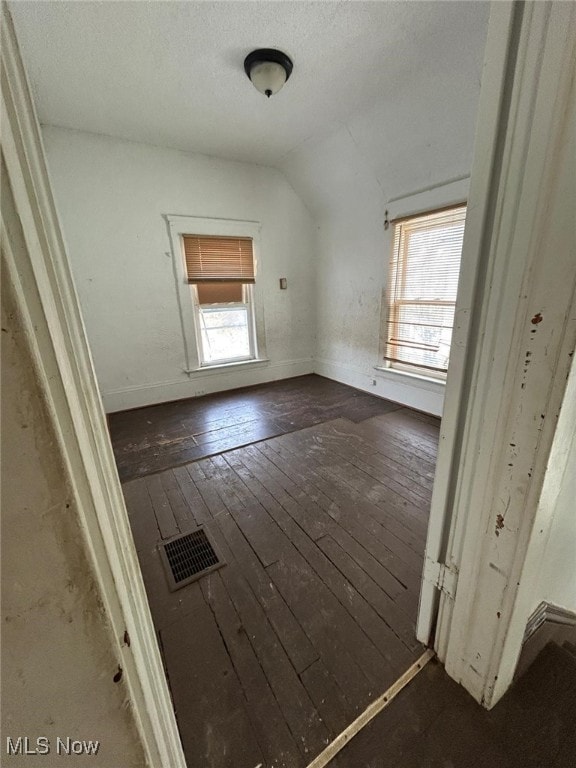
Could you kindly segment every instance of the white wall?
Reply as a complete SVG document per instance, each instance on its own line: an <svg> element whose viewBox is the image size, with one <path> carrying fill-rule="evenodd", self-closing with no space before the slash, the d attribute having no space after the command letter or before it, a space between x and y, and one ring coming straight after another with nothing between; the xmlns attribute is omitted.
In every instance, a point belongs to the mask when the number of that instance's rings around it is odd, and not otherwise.
<svg viewBox="0 0 576 768"><path fill-rule="evenodd" d="M103 767L143 768L144 757L124 681L112 681L119 667L107 615L88 560L70 485L42 393L34 374L25 337L5 278L2 284L2 619L2 755L6 755L6 737L29 736L33 750L38 736L50 738L51 754L37 761L51 766L88 764ZM97 756L78 758L57 754L57 738L101 741ZM36 764L33 757L10 757L0 763L18 766Z"/></svg>
<svg viewBox="0 0 576 768"><path fill-rule="evenodd" d="M421 69L411 71L393 93L376 93L373 109L354 115L330 135L302 146L285 158L280 167L318 218L317 273L318 297L316 371L349 384L436 414L442 413L443 385L381 374L373 369L379 362L380 317L390 254L389 238L383 229L384 213L391 202L435 186L466 177L470 171L484 45L467 39L470 28L462 30L453 53L460 64L439 73L431 60ZM486 27L486 7L477 6L469 24ZM434 208L434 194L429 193L427 205Z"/></svg>
<svg viewBox="0 0 576 768"><path fill-rule="evenodd" d="M525 572L534 583L528 582L524 613L521 617L524 626L531 615L543 601L576 613L576 365L573 361L549 459L536 521L527 557Z"/></svg>
<svg viewBox="0 0 576 768"><path fill-rule="evenodd" d="M314 222L304 205L278 170L194 155L61 128L42 128L51 179L79 295L103 400L109 411L201 394L311 372L315 341ZM224 373L186 375L182 331L167 227L163 216L167 214L258 221L262 224L260 285L265 298L264 315L268 363ZM279 290L278 278L288 278L288 290Z"/></svg>
<svg viewBox="0 0 576 768"><path fill-rule="evenodd" d="M550 535L544 554L543 562L536 594L543 600L576 613L576 436L573 436L568 456L567 464L561 484L560 491L552 516Z"/></svg>

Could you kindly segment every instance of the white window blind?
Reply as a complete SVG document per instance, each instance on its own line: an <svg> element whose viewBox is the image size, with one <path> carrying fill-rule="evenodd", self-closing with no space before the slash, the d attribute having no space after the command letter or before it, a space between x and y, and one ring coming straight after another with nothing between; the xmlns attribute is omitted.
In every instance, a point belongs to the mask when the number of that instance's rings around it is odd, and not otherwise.
<svg viewBox="0 0 576 768"><path fill-rule="evenodd" d="M389 276L387 333L385 358L392 367L420 369L445 376L448 366L465 222L466 205L399 220L394 221L394 247Z"/></svg>

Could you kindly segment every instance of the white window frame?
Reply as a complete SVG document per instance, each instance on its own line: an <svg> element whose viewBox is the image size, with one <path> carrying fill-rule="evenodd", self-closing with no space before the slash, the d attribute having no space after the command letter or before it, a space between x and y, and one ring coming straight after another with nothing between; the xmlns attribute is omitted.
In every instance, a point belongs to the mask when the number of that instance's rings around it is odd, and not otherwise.
<svg viewBox="0 0 576 768"><path fill-rule="evenodd" d="M383 259L383 267L382 280L383 284L381 314L379 357L375 369L387 378L398 380L427 383L436 390L444 391L446 376L436 372L402 364L391 365L390 361L385 360L387 335L388 303L388 284L390 273L390 261L392 257L394 244L394 225L390 224L384 234L384 253L389 256ZM390 200L387 205L387 221L403 218L417 217L440 208L460 205L467 200L469 191L469 176L427 189L402 198Z"/></svg>
<svg viewBox="0 0 576 768"><path fill-rule="evenodd" d="M398 333L398 326L400 322L397 318L398 308L406 304L445 307L456 307L456 295L453 301L437 299L418 300L401 298L392 295L392 287L389 283L387 290L388 299L387 304L388 324L387 339L391 331L391 324L394 329L393 333ZM447 371L436 370L416 363L385 359L391 369L402 371L445 381L447 376ZM429 216L446 214L466 206L466 201L454 205L442 206L438 209L425 211L406 217L400 222L392 223L394 243L396 239L396 228ZM410 270L402 258L402 267L398 266L400 273L400 281L404 283ZM395 244L390 255L389 266L389 282L393 269L393 261L397 257ZM400 234L400 242L402 242L402 234ZM390 354L388 348L384 352Z"/></svg>
<svg viewBox="0 0 576 768"><path fill-rule="evenodd" d="M186 373L192 374L207 370L248 365L267 362L265 341L264 304L261 288L263 268L260 245L261 224L255 221L196 217L170 214L165 216L167 222L170 240L174 273L183 340L184 354L184 369ZM188 234L211 236L231 236L248 237L252 239L256 279L255 284L247 286L251 303L249 322L251 326L251 345L254 355L248 358L237 358L214 362L203 362L199 307L196 287L188 282L183 243L183 236ZM232 305L222 305L227 308Z"/></svg>
<svg viewBox="0 0 576 768"><path fill-rule="evenodd" d="M255 328L254 295L253 284L243 284L242 288L243 300L239 302L234 302L218 304L201 305L198 298L197 285L191 285L195 314L195 323L197 347L201 368L212 367L216 365L223 365L255 361L258 357L258 346ZM247 315L247 325L249 345L249 355L241 356L215 361L207 360L202 337L202 312L228 311L236 308L245 308Z"/></svg>

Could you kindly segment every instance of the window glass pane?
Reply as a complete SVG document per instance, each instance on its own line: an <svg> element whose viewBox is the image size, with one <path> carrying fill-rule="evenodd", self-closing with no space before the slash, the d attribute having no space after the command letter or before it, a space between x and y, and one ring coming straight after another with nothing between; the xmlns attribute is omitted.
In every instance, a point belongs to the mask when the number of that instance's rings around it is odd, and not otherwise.
<svg viewBox="0 0 576 768"><path fill-rule="evenodd" d="M403 299L431 299L455 301L457 291L464 227L464 221L447 226L420 231L416 230L407 234L407 255L404 278Z"/></svg>
<svg viewBox="0 0 576 768"><path fill-rule="evenodd" d="M222 309L214 310L200 309L200 320L203 355L203 362L216 362L222 360L230 360L250 357L250 346L248 312L247 307L235 307L228 309Z"/></svg>
<svg viewBox="0 0 576 768"><path fill-rule="evenodd" d="M419 303L404 304L398 303L394 309L395 319L393 334L389 341L389 355L392 362L408 364L439 371L447 369L449 357L454 313L454 306L447 306Z"/></svg>

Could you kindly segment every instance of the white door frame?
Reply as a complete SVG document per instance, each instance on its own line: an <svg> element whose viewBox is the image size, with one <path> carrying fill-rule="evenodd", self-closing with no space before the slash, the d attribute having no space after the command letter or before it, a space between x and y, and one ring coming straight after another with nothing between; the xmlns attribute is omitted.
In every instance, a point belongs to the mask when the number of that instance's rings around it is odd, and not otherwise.
<svg viewBox="0 0 576 768"><path fill-rule="evenodd" d="M3 2L1 14L1 149L27 249L16 254L6 236L8 211L2 210L2 249L6 262L7 274L17 302L18 310L70 478L86 546L121 663L148 766L152 768L185 768L186 764L125 507L80 311L48 178L40 129L9 13ZM130 645L124 642L125 630L130 636Z"/></svg>
<svg viewBox="0 0 576 768"><path fill-rule="evenodd" d="M433 645L440 652L434 637L439 607L441 587L454 594L458 565L447 558L447 542L451 527L456 525L457 515L465 512L453 509L454 480L460 458L462 436L469 386L469 350L475 342L475 310L481 301L480 289L482 260L482 233L491 214L491 194L492 170L495 164L501 118L501 107L505 85L505 64L509 49L514 5L508 1L492 5L485 55L478 113L473 169L467 201L468 206L451 347L449 372L447 377L433 492L428 530L417 626L417 638L425 644ZM445 572L441 574L439 564L445 565Z"/></svg>
<svg viewBox="0 0 576 768"><path fill-rule="evenodd" d="M454 335L431 516L417 634L426 643L433 637L435 648L447 671L488 708L495 704L510 684L521 645L523 627L516 608L524 568L576 339L574 230L565 224L553 243L548 223L551 214L567 220L558 180L564 157L569 109L573 107L574 57L576 50L576 7L571 3L543 3L497 2L492 5L484 68Z"/></svg>

